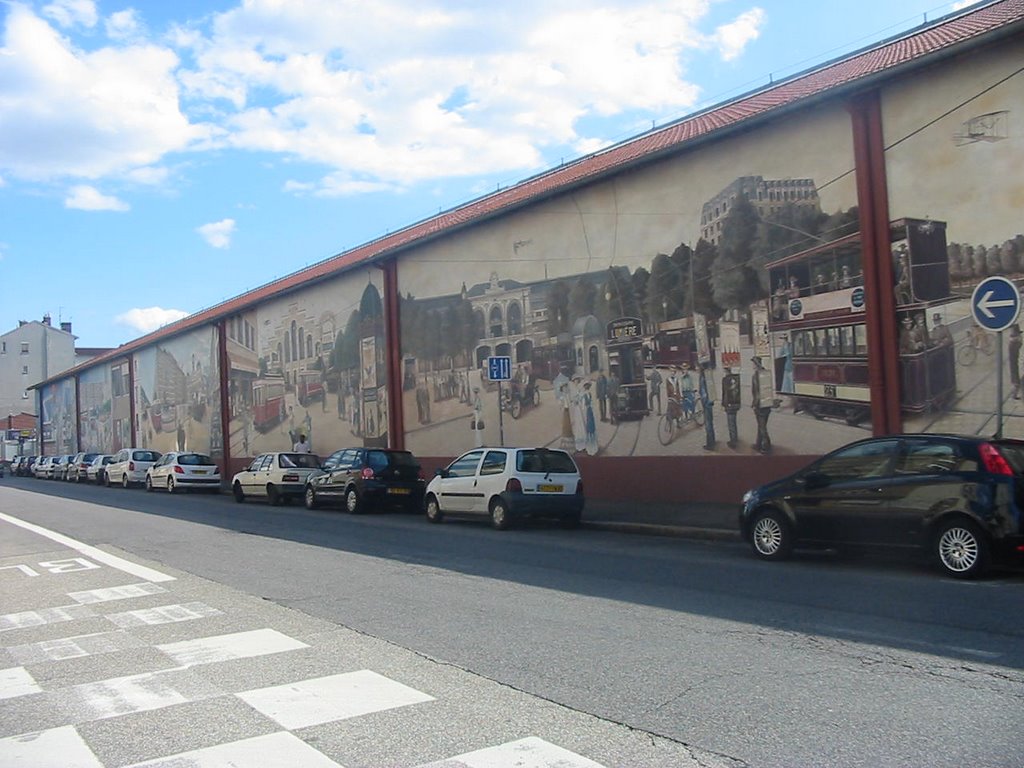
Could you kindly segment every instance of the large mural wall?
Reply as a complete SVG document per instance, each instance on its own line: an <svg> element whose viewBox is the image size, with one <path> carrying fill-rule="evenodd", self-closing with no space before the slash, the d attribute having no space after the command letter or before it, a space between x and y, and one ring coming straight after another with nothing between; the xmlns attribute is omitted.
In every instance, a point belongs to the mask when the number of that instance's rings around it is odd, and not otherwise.
<svg viewBox="0 0 1024 768"><path fill-rule="evenodd" d="M114 443L114 423L112 411L112 393L110 367L98 366L82 372L78 378L80 412L79 413L79 430L81 450L89 452L106 452Z"/></svg>
<svg viewBox="0 0 1024 768"><path fill-rule="evenodd" d="M219 460L223 455L220 406L220 371L216 328L210 326L160 342L133 355L135 396L136 441L139 447L151 448L163 453L175 450L199 451Z"/></svg>
<svg viewBox="0 0 1024 768"><path fill-rule="evenodd" d="M864 293L860 248L819 259L829 291L813 285L809 270L777 266L796 253L858 229L850 116L837 106L804 111L800 116L598 184L425 247L403 257L399 265L406 447L423 456L450 456L476 444L545 444L595 456L815 454L868 434L870 402L861 402L858 414L828 414L809 408L795 388L794 320L842 314L863 317ZM512 380L500 385L489 379L484 365L490 356L510 357ZM857 339L865 370L868 353L861 323ZM790 317L791 303L805 307Z"/></svg>
<svg viewBox="0 0 1024 768"><path fill-rule="evenodd" d="M387 446L387 372L381 275L378 270L361 271L320 284L226 319L227 346L230 369L228 376L231 457L239 460L268 450L290 450L303 434L309 439L314 452L324 456L340 448L357 445Z"/></svg>
<svg viewBox="0 0 1024 768"><path fill-rule="evenodd" d="M996 334L978 331L971 315L970 298L975 285L988 276L1001 275L1024 284L1024 185L1017 169L1024 167L1024 93L1019 64L1024 58L1024 44L1019 37L1014 41L916 76L904 84L887 87L883 94L883 119L890 206L892 213L918 219L916 231L929 230L938 241L927 258L914 254L913 242L896 240L893 247L894 286L900 335L900 358L903 375L904 431L934 431L992 435L997 429L999 410L1004 414L1003 431L1007 436L1024 437L1024 416L1020 388L1021 324L1002 333L1004 370L997 371ZM1003 401L996 400L1001 376Z"/></svg>
<svg viewBox="0 0 1024 768"><path fill-rule="evenodd" d="M40 400L41 409L40 414L42 425L42 444L45 455L67 454L77 452L77 444L75 378L70 378L49 384L42 389Z"/></svg>

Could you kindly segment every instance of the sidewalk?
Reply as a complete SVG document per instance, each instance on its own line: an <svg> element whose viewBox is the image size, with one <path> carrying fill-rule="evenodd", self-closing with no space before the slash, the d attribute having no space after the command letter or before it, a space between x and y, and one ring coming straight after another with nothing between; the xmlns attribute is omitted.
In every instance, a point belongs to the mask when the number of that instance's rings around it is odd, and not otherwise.
<svg viewBox="0 0 1024 768"><path fill-rule="evenodd" d="M587 499L583 515L583 526L593 528L621 532L711 540L740 541L738 525L739 505L718 503L666 503L614 501Z"/></svg>

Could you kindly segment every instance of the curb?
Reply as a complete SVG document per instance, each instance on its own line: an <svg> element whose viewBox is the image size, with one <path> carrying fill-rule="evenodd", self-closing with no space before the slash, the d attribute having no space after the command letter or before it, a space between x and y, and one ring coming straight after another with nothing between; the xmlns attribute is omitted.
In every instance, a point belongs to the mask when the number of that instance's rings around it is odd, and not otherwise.
<svg viewBox="0 0 1024 768"><path fill-rule="evenodd" d="M739 531L734 530L670 525L601 521L589 521L584 518L580 525L585 528L623 533L713 541L723 541L742 542Z"/></svg>

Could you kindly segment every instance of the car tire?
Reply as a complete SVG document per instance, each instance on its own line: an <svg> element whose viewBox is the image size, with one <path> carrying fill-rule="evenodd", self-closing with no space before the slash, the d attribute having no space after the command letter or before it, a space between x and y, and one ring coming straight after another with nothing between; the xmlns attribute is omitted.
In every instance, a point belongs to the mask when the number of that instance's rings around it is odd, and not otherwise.
<svg viewBox="0 0 1024 768"><path fill-rule="evenodd" d="M166 486L167 493L171 494L175 493L177 489L175 485L174 478L169 475Z"/></svg>
<svg viewBox="0 0 1024 768"><path fill-rule="evenodd" d="M496 498L491 502L490 509L491 522L493 527L498 530L507 530L510 526L510 517L507 505L502 499Z"/></svg>
<svg viewBox="0 0 1024 768"><path fill-rule="evenodd" d="M240 483L236 482L233 486L232 491L233 496L236 503L244 503L246 499L245 495Z"/></svg>
<svg viewBox="0 0 1024 768"><path fill-rule="evenodd" d="M277 487L272 484L267 484L267 495L270 506L281 506L283 502L283 498Z"/></svg>
<svg viewBox="0 0 1024 768"><path fill-rule="evenodd" d="M122 480L121 484L123 489L127 489L130 487L130 483L129 478L126 471L122 476Z"/></svg>
<svg viewBox="0 0 1024 768"><path fill-rule="evenodd" d="M151 477L147 475L145 482L145 491L150 492L154 491L152 482Z"/></svg>
<svg viewBox="0 0 1024 768"><path fill-rule="evenodd" d="M103 476L103 483L105 487L110 488L111 484L109 474L105 472Z"/></svg>
<svg viewBox="0 0 1024 768"><path fill-rule="evenodd" d="M319 505L314 488L310 485L307 485L304 495L304 505L309 510L313 510L317 509Z"/></svg>
<svg viewBox="0 0 1024 768"><path fill-rule="evenodd" d="M432 494L427 497L425 504L425 511L426 519L432 523L441 523L444 517L444 514L439 505L437 498Z"/></svg>
<svg viewBox="0 0 1024 768"><path fill-rule="evenodd" d="M792 551L794 535L788 519L779 511L772 509L766 509L755 514L750 526L750 543L756 555L764 560L782 560L788 558Z"/></svg>
<svg viewBox="0 0 1024 768"><path fill-rule="evenodd" d="M359 514L362 510L362 502L355 487L350 487L346 490L345 497L345 509L350 514Z"/></svg>
<svg viewBox="0 0 1024 768"><path fill-rule="evenodd" d="M987 571L990 563L990 546L988 540L978 526L971 521L963 518L956 518L942 522L936 530L932 550L938 565L944 574L955 578L966 579L978 578Z"/></svg>

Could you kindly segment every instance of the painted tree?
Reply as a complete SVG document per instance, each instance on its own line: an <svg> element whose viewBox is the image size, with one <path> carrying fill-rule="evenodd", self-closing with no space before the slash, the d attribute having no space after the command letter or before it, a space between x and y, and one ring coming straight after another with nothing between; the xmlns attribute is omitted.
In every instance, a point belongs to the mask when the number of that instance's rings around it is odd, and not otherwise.
<svg viewBox="0 0 1024 768"><path fill-rule="evenodd" d="M718 258L712 268L711 283L715 303L726 309L746 309L761 294L757 275L751 266L759 219L757 211L744 195L739 195L724 220Z"/></svg>
<svg viewBox="0 0 1024 768"><path fill-rule="evenodd" d="M1002 274L1009 275L1019 274L1020 268L1019 255L1014 240L1009 239L1004 242L1000 248L1000 263Z"/></svg>
<svg viewBox="0 0 1024 768"><path fill-rule="evenodd" d="M642 267L638 267L633 273L631 277L634 297L639 315L645 323L651 323L651 318L647 311L647 294L650 276L650 272Z"/></svg>
<svg viewBox="0 0 1024 768"><path fill-rule="evenodd" d="M569 300L569 307L571 316L574 321L579 318L594 314L596 305L597 291L594 284L588 275L583 275L577 280L570 293Z"/></svg>
<svg viewBox="0 0 1024 768"><path fill-rule="evenodd" d="M947 253L950 276L953 282L970 276L965 274L963 260L963 251L959 243L949 243L947 246Z"/></svg>
<svg viewBox="0 0 1024 768"><path fill-rule="evenodd" d="M666 254L658 254L652 261L646 301L646 307L648 315L652 321L656 323L681 317L682 313L680 275L678 267L671 262L670 257Z"/></svg>
<svg viewBox="0 0 1024 768"><path fill-rule="evenodd" d="M719 318L724 314L724 310L715 302L711 282L712 268L718 256L718 251L715 245L702 238L696 244L693 254L692 288L693 306L693 311L700 313L712 318Z"/></svg>
<svg viewBox="0 0 1024 768"><path fill-rule="evenodd" d="M569 308L569 287L563 280L555 280L549 288L547 299L547 330L549 336L556 336L567 331L570 327Z"/></svg>

